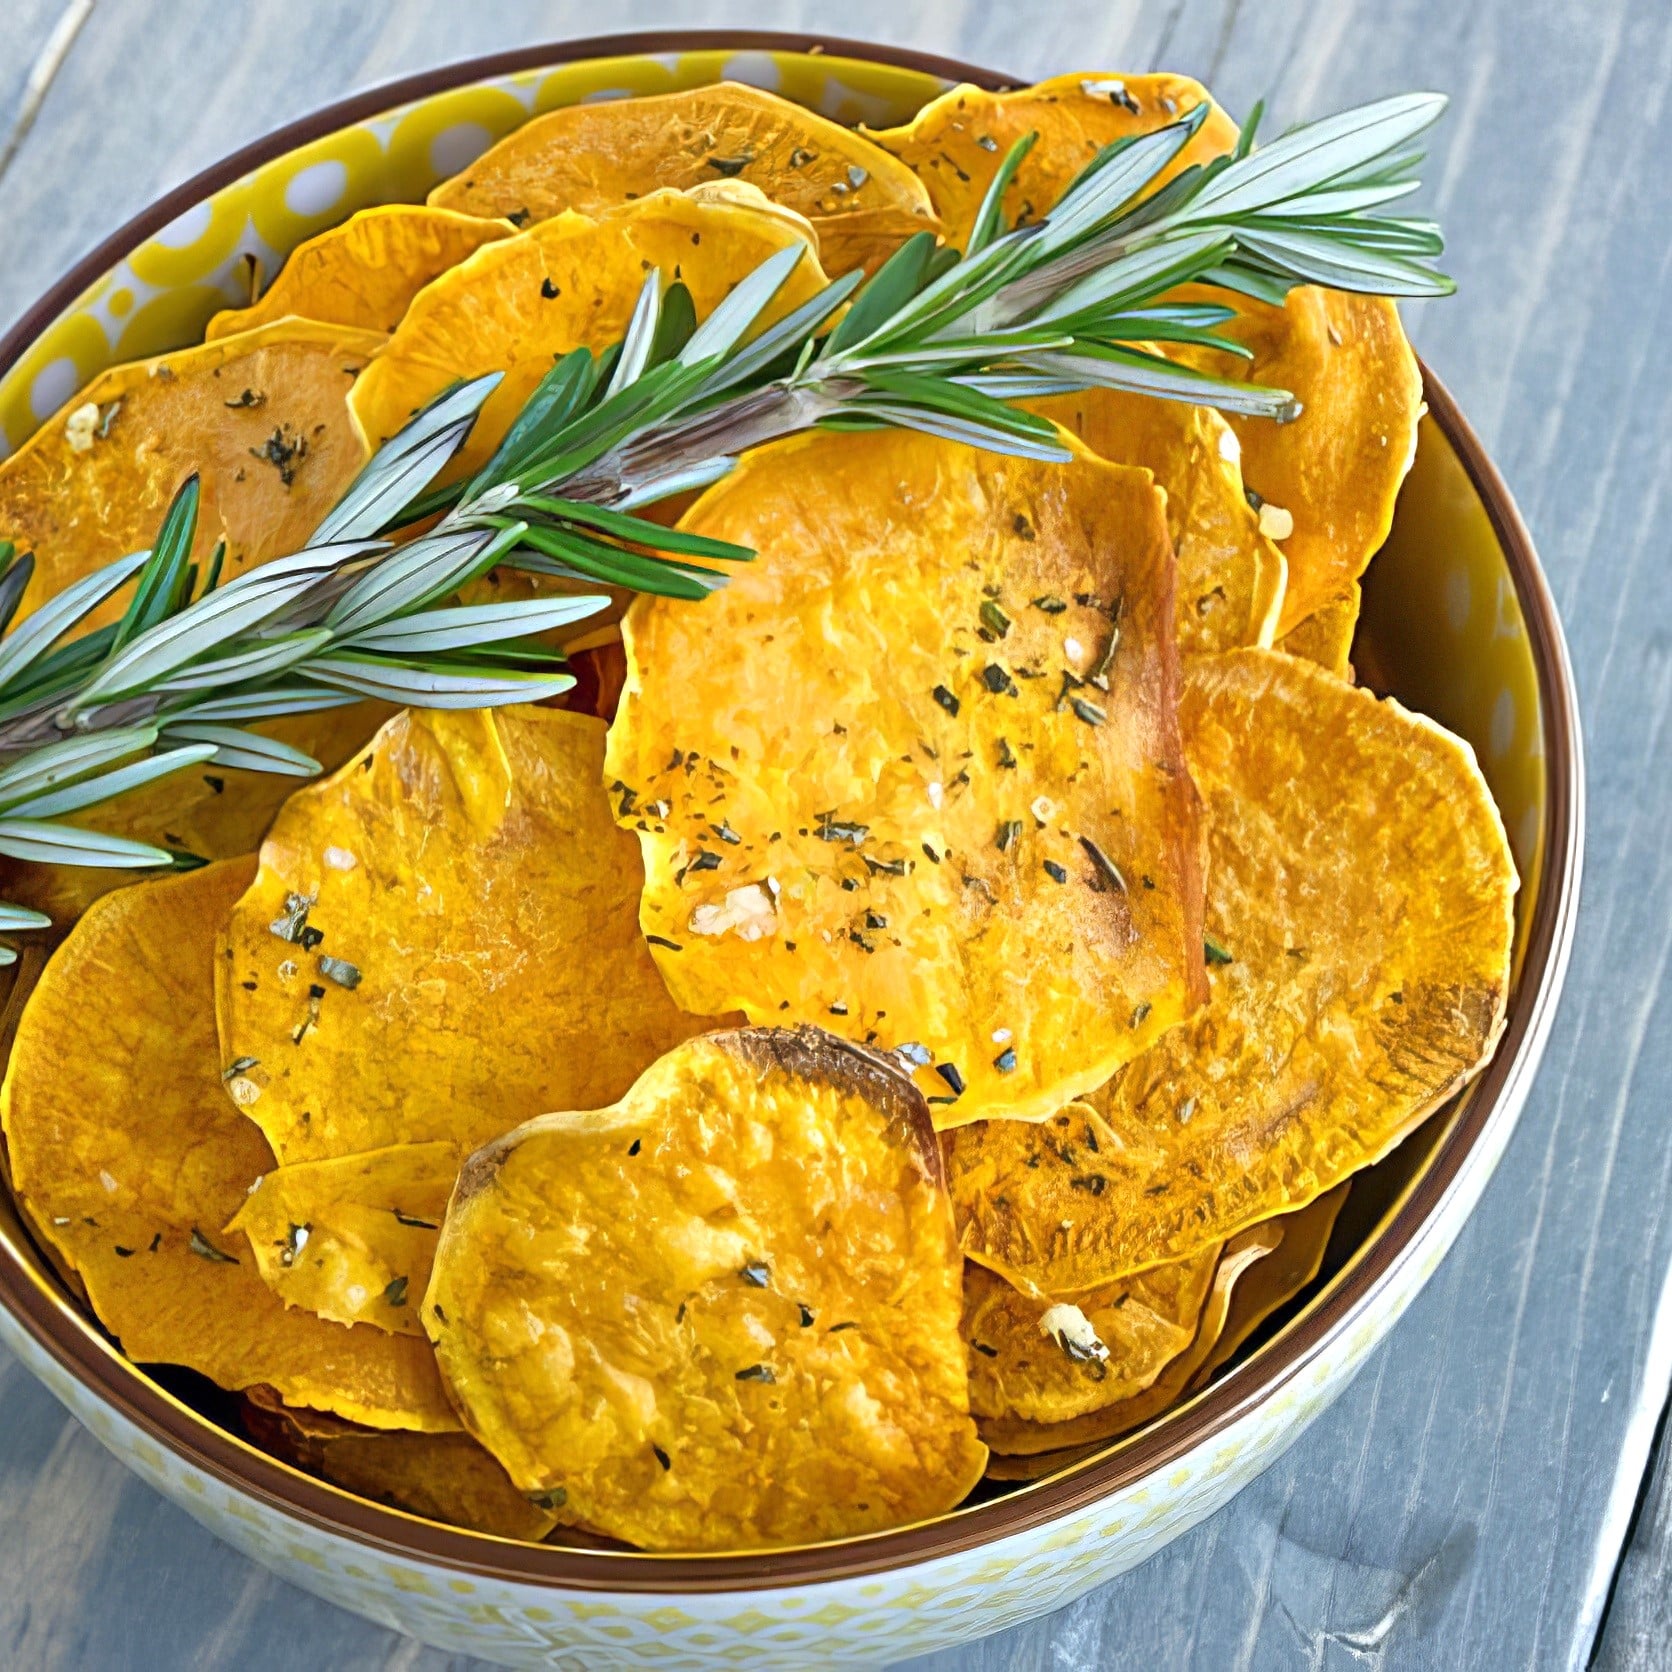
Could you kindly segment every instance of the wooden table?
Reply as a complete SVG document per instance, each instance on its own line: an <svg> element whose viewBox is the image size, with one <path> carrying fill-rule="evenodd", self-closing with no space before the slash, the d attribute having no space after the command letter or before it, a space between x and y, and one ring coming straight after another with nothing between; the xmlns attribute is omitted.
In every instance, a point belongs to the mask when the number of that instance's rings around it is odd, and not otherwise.
<svg viewBox="0 0 1672 1672"><path fill-rule="evenodd" d="M608 29L738 22L897 41L1037 76L1066 69L1169 67L1201 76L1234 112L1263 96L1279 124L1396 90L1437 86L1455 99L1426 171L1428 202L1449 228L1460 298L1407 311L1415 342L1462 402L1519 495L1560 601L1579 674L1589 746L1591 815L1585 899L1566 1002L1521 1127L1475 1218L1426 1292L1341 1402L1232 1505L1149 1563L1050 1619L923 1665L952 1668L1545 1667L1649 1667L1667 1663L1672 1502L1665 1459L1645 1486L1672 1368L1671 1031L1656 1023L1672 942L1672 489L1672 383L1665 346L1672 327L1672 9L1655 0L1008 0L823 0L687 5L641 0L602 9L565 0L396 0L5 0L0 12L0 327L85 249L161 191L245 141L352 88L490 49ZM0 1360L0 1665L19 1668L441 1669L446 1660L267 1577L126 1474L14 1362Z"/></svg>

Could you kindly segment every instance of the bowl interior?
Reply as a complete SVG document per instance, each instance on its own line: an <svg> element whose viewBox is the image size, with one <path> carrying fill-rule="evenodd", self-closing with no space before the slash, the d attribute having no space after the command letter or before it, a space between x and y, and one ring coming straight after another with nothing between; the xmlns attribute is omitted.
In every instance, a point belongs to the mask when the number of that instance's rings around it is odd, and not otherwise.
<svg viewBox="0 0 1672 1672"><path fill-rule="evenodd" d="M0 456L20 444L88 379L109 365L195 342L213 311L243 302L297 244L369 204L416 200L530 115L581 100L660 92L731 78L765 86L838 120L882 125L904 120L947 82L924 69L828 52L704 49L620 55L519 69L454 86L307 138L192 201L169 201L129 229L109 266L54 318L31 320L11 362L0 347ZM1521 875L1512 1013L1529 999L1522 969L1543 891L1552 819L1546 762L1557 746L1542 692L1554 678L1546 645L1543 685L1524 607L1537 578L1513 568L1450 400L1430 381L1435 413L1423 421L1417 460L1400 499L1391 537L1368 574L1353 661L1363 682L1440 721L1473 744L1501 811ZM1298 1321L1326 1306L1390 1233L1427 1171L1457 1138L1473 1093L1466 1093L1355 1182L1318 1281L1267 1324L1206 1393L1070 1470L1078 1476L1154 1450L1157 1435L1186 1433L1201 1404L1230 1378L1257 1389L1260 1377L1275 1374ZM71 1300L19 1222L8 1192L0 1193L0 1286L22 1271L38 1295L55 1292L58 1330L80 1335L79 1362L99 1364L99 1380L124 1400L144 1394L174 1412L173 1430L233 1439L240 1455L270 1481L296 1475L238 1441L231 1402L195 1378L143 1372L120 1359ZM1047 1489L1046 1481L984 1493L1022 1498ZM983 1515L995 1507L979 1498L944 1520ZM406 1517L378 1509L397 1541ZM10 1039L0 1020L0 1050Z"/></svg>

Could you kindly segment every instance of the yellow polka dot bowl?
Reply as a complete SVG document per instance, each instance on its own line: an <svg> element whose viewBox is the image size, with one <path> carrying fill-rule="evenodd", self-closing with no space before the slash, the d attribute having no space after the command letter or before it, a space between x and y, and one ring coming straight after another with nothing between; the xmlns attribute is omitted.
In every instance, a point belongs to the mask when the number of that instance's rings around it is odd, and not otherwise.
<svg viewBox="0 0 1672 1672"><path fill-rule="evenodd" d="M1521 874L1515 983L1503 1045L1486 1074L1356 1189L1347 1245L1326 1282L1244 1361L1169 1415L1076 1466L913 1528L768 1556L682 1558L511 1543L434 1524L348 1495L266 1456L124 1360L61 1287L0 1192L0 1337L85 1425L142 1478L248 1556L322 1597L446 1650L518 1667L609 1669L876 1665L977 1637L1046 1613L1138 1563L1217 1508L1275 1458L1342 1389L1442 1260L1502 1154L1542 1052L1565 967L1578 895L1584 787L1573 685L1552 602L1511 498L1445 389L1430 375L1420 446L1388 544L1369 574L1354 659L1364 681L1435 717L1473 743L1505 818ZM531 114L584 99L663 91L729 78L765 86L844 122L898 123L954 79L1001 84L990 72L881 48L782 36L699 36L579 42L462 64L351 99L268 137L170 194L89 256L0 343L0 453L15 447L104 366L195 341L213 311L248 300L252 269L272 273L295 244L368 204L421 200L426 191Z"/></svg>

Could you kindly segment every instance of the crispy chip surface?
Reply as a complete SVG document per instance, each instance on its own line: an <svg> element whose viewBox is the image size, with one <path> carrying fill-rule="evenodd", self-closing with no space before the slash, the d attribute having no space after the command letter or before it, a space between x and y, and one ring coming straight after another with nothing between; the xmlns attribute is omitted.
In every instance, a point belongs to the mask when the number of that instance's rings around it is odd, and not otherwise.
<svg viewBox="0 0 1672 1672"><path fill-rule="evenodd" d="M638 831L647 870L641 920L674 996L692 1012L742 1010L755 1022L803 1020L905 1054L945 1123L998 1114L1040 1117L1100 1080L1192 1009L1205 989L1199 947L1200 890L1194 798L1176 740L1171 547L1159 496L1147 475L1079 453L1066 466L1005 458L916 434L897 431L807 436L759 450L703 497L682 524L758 551L723 590L695 605L641 598L627 615L628 678L606 763L620 822Z"/></svg>
<svg viewBox="0 0 1672 1672"><path fill-rule="evenodd" d="M1233 415L1228 420L1242 442L1244 481L1269 507L1293 517L1293 531L1279 540L1288 562L1288 582L1278 629L1281 634L1338 599L1361 574L1389 531L1398 491L1414 457L1422 402L1421 374L1392 300L1302 285L1291 291L1281 309L1243 297L1233 298L1239 316L1218 329L1251 351L1251 360L1187 347L1168 352L1220 375L1290 390L1303 405L1299 417L1288 423ZM1199 299L1225 300L1223 293L1203 291Z"/></svg>
<svg viewBox="0 0 1672 1672"><path fill-rule="evenodd" d="M66 823L145 841L170 850L210 861L242 856L255 851L276 813L296 787L297 779L280 774L221 768L211 763L160 779L65 819ZM5 898L47 913L57 929L68 928L99 896L134 882L133 872L104 868L38 864L7 859L0 862L0 890ZM327 773L337 769L369 740L391 708L368 700L333 709L273 718L250 728L311 754Z"/></svg>
<svg viewBox="0 0 1672 1672"><path fill-rule="evenodd" d="M667 94L583 104L562 108L528 122L430 194L430 203L475 214L542 220L568 209L594 215L660 187L687 188L725 180L746 183L813 222L824 267L834 276L855 267L875 268L915 231L936 229L928 193L908 167L861 135L766 91L730 82Z"/></svg>
<svg viewBox="0 0 1672 1672"><path fill-rule="evenodd" d="M351 402L356 423L371 446L400 430L414 411L454 381L501 370L504 379L484 405L470 437L448 468L453 477L483 464L556 356L582 345L601 350L623 337L649 267L689 288L698 318L706 317L741 279L779 250L802 242L793 225L778 215L735 204L697 202L676 191L658 191L597 218L567 212L483 248L419 292L381 354L356 385ZM813 249L807 251L764 315L767 324L812 297L826 282Z"/></svg>
<svg viewBox="0 0 1672 1672"><path fill-rule="evenodd" d="M404 203L367 208L297 247L258 301L246 308L223 310L211 319L204 335L208 341L289 316L388 333L398 325L414 295L425 285L488 243L511 235L516 230L510 223Z"/></svg>
<svg viewBox="0 0 1672 1672"><path fill-rule="evenodd" d="M1189 654L1271 644L1285 588L1286 565L1281 551L1261 533L1258 515L1245 496L1240 469L1240 444L1224 419L1211 409L1102 388L1030 402L1031 408L1069 430L1101 458L1149 470L1167 494L1167 522L1177 553L1175 622L1180 649Z"/></svg>
<svg viewBox="0 0 1672 1672"><path fill-rule="evenodd" d="M62 1259L79 1274L94 1312L135 1361L186 1365L231 1390L268 1382L286 1397L378 1428L456 1429L431 1353L423 1341L334 1324L285 1307L261 1282L252 1259L220 1230L273 1159L259 1132L225 1097L213 1025L213 947L220 924L249 881L253 862L237 860L110 894L96 902L49 964L22 1017L0 1101L16 1190Z"/></svg>
<svg viewBox="0 0 1672 1672"><path fill-rule="evenodd" d="M1186 1348L1168 1361L1158 1376L1139 1392L1111 1400L1095 1409L1057 1422L1037 1422L1010 1413L981 1422L981 1435L997 1458L1038 1457L1040 1468L1019 1472L1023 1478L1061 1466L1063 1449L1109 1441L1163 1414L1186 1394L1195 1376L1225 1331L1238 1285L1280 1244L1281 1226L1274 1222L1252 1228L1224 1245L1198 1313L1194 1334ZM1006 1471L994 1471L996 1479Z"/></svg>
<svg viewBox="0 0 1672 1672"><path fill-rule="evenodd" d="M1052 207L1072 180L1103 146L1165 127L1210 98L1203 86L1189 78L1170 74L1122 75L1088 73L1063 75L1011 93L994 93L964 84L954 88L924 107L910 124L870 136L923 179L948 244L964 247L983 198L1012 144L1032 132L1040 136L1005 194L1004 209L1012 224L1037 221ZM1233 149L1237 138L1236 125L1215 106L1196 135L1158 179L1160 185L1187 167Z"/></svg>
<svg viewBox="0 0 1672 1672"><path fill-rule="evenodd" d="M1189 766L1205 802L1209 835L1209 1005L1086 1099L1102 1116L1095 1156L1075 1145L1072 1164L1042 1148L1037 1168L1006 1122L953 1135L948 1174L969 1255L1047 1293L1069 1292L1171 1260L1310 1201L1385 1154L1487 1060L1501 1030L1508 987L1515 872L1498 814L1468 746L1436 725L1304 661L1272 651L1247 650L1190 662L1182 707Z"/></svg>
<svg viewBox="0 0 1672 1672"><path fill-rule="evenodd" d="M109 369L91 382L0 467L0 538L35 554L37 566L21 605L19 619L98 566L150 546L176 489L195 470L201 475L202 493L195 557L202 563L220 538L227 540L226 579L303 545L360 468L365 456L345 406L351 383L384 339L373 333L299 320L286 320L204 345ZM129 594L123 591L85 619L89 628L119 619ZM89 428L76 417L90 407Z"/></svg>
<svg viewBox="0 0 1672 1672"><path fill-rule="evenodd" d="M586 1524L649 1549L738 1549L810 1542L886 1528L953 1508L979 1476L986 1457L971 1423L959 1320L961 1268L927 1108L909 1081L873 1056L815 1030L745 1030L689 1041L658 1061L614 1108L542 1116L481 1151L466 1165L445 1224L423 1315L464 1421L525 1491L561 1489Z"/></svg>
<svg viewBox="0 0 1672 1672"><path fill-rule="evenodd" d="M1295 625L1276 642L1276 648L1288 654L1314 662L1347 681L1352 679L1351 653L1362 601L1361 588L1355 580L1342 595Z"/></svg>
<svg viewBox="0 0 1672 1672"><path fill-rule="evenodd" d="M681 1013L667 994L637 926L642 869L634 840L614 827L602 782L604 725L591 717L531 706L484 712L402 711L334 778L299 789L272 825L254 884L231 912L216 986L224 1064L253 1059L229 1085L285 1164L439 1139L463 1152L551 1107L599 1107L626 1091L643 1067L706 1024Z"/></svg>
<svg viewBox="0 0 1672 1672"><path fill-rule="evenodd" d="M1219 1259L1219 1247L1213 1245L1194 1256L1072 1298L1096 1338L1097 1346L1077 1345L1072 1337L1048 1332L1041 1323L1056 1303L1021 1293L993 1271L973 1263L966 1266L963 1328L969 1348L970 1405L979 1422L1011 1416L1047 1424L1079 1416L1141 1393L1192 1343Z"/></svg>
<svg viewBox="0 0 1672 1672"><path fill-rule="evenodd" d="M397 1334L422 1335L416 1309L427 1284L441 1222L457 1173L458 1148L447 1141L392 1145L379 1150L280 1167L265 1174L226 1229L245 1234L261 1277L285 1303L345 1324L362 1323Z"/></svg>
<svg viewBox="0 0 1672 1672"><path fill-rule="evenodd" d="M1223 1328L1213 1346L1194 1371L1188 1392L1206 1385L1223 1365L1229 1362L1262 1324L1316 1278L1323 1262L1337 1217L1352 1187L1349 1181L1318 1197L1304 1208L1266 1223L1280 1233L1280 1240L1270 1254L1253 1265L1236 1284Z"/></svg>
<svg viewBox="0 0 1672 1672"><path fill-rule="evenodd" d="M468 1435L378 1431L319 1412L287 1406L270 1388L257 1386L244 1394L242 1413L246 1429L260 1447L361 1496L424 1517L500 1537L539 1542L560 1523L560 1511L535 1503L518 1491L493 1457Z"/></svg>

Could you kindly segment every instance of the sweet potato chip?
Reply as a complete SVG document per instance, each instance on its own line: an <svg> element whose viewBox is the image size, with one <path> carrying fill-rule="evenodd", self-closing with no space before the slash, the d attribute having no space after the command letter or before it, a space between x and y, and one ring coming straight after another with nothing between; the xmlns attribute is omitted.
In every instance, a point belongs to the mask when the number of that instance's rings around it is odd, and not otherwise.
<svg viewBox="0 0 1672 1672"><path fill-rule="evenodd" d="M1104 388L1030 402L1031 408L1069 430L1101 458L1149 470L1167 494L1167 522L1177 553L1175 626L1181 651L1195 654L1271 643L1284 592L1286 565L1281 551L1261 533L1258 515L1245 496L1240 469L1240 443L1223 418L1213 410Z"/></svg>
<svg viewBox="0 0 1672 1672"><path fill-rule="evenodd" d="M437 276L455 266L485 244L513 234L511 223L406 204L393 204L366 209L300 245L285 262L271 286L249 307L221 311L211 319L204 335L208 341L289 316L386 333L394 331L415 294Z"/></svg>
<svg viewBox="0 0 1672 1672"><path fill-rule="evenodd" d="M986 1457L971 1423L959 1320L961 1267L927 1108L910 1083L878 1058L815 1030L745 1030L688 1041L654 1064L613 1108L542 1116L484 1149L467 1163L449 1210L422 1315L466 1425L526 1491L561 1491L584 1523L648 1549L737 1549L811 1542L880 1530L953 1508L979 1477Z"/></svg>
<svg viewBox="0 0 1672 1672"><path fill-rule="evenodd" d="M658 267L668 281L683 281L701 319L744 277L779 250L800 242L795 227L778 215L735 204L697 202L676 191L657 191L596 219L570 212L488 245L420 291L379 357L357 384L350 403L361 432L373 446L398 431L418 408L454 381L499 369L504 379L482 408L472 435L448 468L455 477L484 463L556 356L583 345L599 351L623 337L648 268ZM809 247L764 317L767 323L809 299L827 282Z"/></svg>
<svg viewBox="0 0 1672 1672"><path fill-rule="evenodd" d="M1037 1457L1038 1468L1016 1472L1019 1479L1050 1472L1070 1459L1062 1456L1064 1449L1105 1443L1160 1416L1182 1398L1224 1331L1238 1284L1280 1244L1281 1226L1270 1222L1242 1233L1224 1246L1199 1313L1194 1335L1187 1348L1169 1361L1159 1375L1143 1390L1111 1401L1087 1413L1056 1422L1033 1422L1016 1415L997 1416L978 1425L983 1438L997 1457ZM1004 1471L991 1471L999 1479Z"/></svg>
<svg viewBox="0 0 1672 1672"><path fill-rule="evenodd" d="M1351 651L1361 606L1361 589L1355 580L1341 596L1296 624L1274 646L1285 653L1314 662L1347 681L1352 679Z"/></svg>
<svg viewBox="0 0 1672 1672"><path fill-rule="evenodd" d="M979 1422L1008 1417L1050 1423L1085 1414L1142 1392L1192 1343L1219 1257L1219 1247L1212 1246L1191 1257L1061 1302L1024 1295L991 1270L971 1262L965 1269L963 1329L969 1347L970 1406Z"/></svg>
<svg viewBox="0 0 1672 1672"><path fill-rule="evenodd" d="M280 1167L265 1174L225 1229L245 1234L264 1282L289 1306L298 1307L343 1324L362 1323L397 1334L422 1335L416 1310L428 1280L441 1221L457 1174L458 1149L449 1142L433 1141L389 1146L379 1150Z"/></svg>
<svg viewBox="0 0 1672 1672"><path fill-rule="evenodd" d="M430 194L429 203L474 214L540 221L569 209L593 215L662 187L684 188L733 179L759 188L767 197L808 218L817 232L822 263L833 276L859 266L871 271L916 231L936 228L927 192L909 168L859 134L788 101L753 87L728 82L661 95L582 104L555 110L523 125Z"/></svg>
<svg viewBox="0 0 1672 1672"><path fill-rule="evenodd" d="M620 822L638 830L647 868L641 919L675 998L691 1011L809 1022L903 1054L943 1120L1045 1115L1137 1053L1194 1008L1205 988L1199 948L1200 888L1194 802L1175 731L1172 557L1161 500L1148 475L1077 453L1067 465L1004 458L910 432L807 435L757 451L695 506L681 525L757 550L724 590L697 604L641 597L627 615L628 679L606 762Z"/></svg>
<svg viewBox="0 0 1672 1672"><path fill-rule="evenodd" d="M1086 1123L1099 1145L1075 1144L1068 1160L1044 1146L1033 1152L1004 1122L953 1135L948 1171L967 1254L1045 1293L1067 1293L1172 1260L1313 1199L1380 1157L1455 1092L1489 1057L1502 1026L1509 977L1515 871L1496 807L1467 745L1432 723L1304 661L1271 651L1247 650L1190 662L1182 706L1187 760L1208 811L1210 892L1206 941L1212 996L1206 1008L1087 1098L1104 1124Z"/></svg>
<svg viewBox="0 0 1672 1672"><path fill-rule="evenodd" d="M221 1230L273 1158L260 1134L229 1102L222 1086L212 1013L214 936L254 870L251 860L237 860L112 893L95 903L50 962L21 1019L0 1102L16 1191L59 1256L79 1275L95 1313L134 1361L186 1365L231 1390L268 1382L288 1398L379 1428L457 1429L430 1352L422 1341L331 1323L285 1307L260 1280L253 1261Z"/></svg>
<svg viewBox="0 0 1672 1672"><path fill-rule="evenodd" d="M246 1429L261 1448L361 1496L433 1520L501 1537L537 1543L561 1523L561 1511L545 1503L536 1503L518 1491L493 1457L468 1435L377 1431L314 1411L287 1406L271 1388L257 1386L244 1394L242 1413Z"/></svg>
<svg viewBox="0 0 1672 1672"><path fill-rule="evenodd" d="M1280 1233L1280 1241L1268 1256L1250 1268L1236 1284L1224 1326L1212 1348L1193 1374L1188 1392L1206 1385L1223 1365L1227 1364L1265 1322L1311 1283L1321 1269L1337 1217L1352 1187L1349 1181L1315 1199L1309 1206L1266 1223Z"/></svg>
<svg viewBox="0 0 1672 1672"><path fill-rule="evenodd" d="M207 861L237 857L254 852L278 810L297 786L297 779L285 775L223 768L212 764L170 775L67 818L63 822L144 841ZM68 928L96 898L135 881L132 871L0 860L0 896L49 914L57 930ZM338 708L275 718L250 728L313 755L326 772L334 771L364 745L392 710L384 703L361 702Z"/></svg>
<svg viewBox="0 0 1672 1672"><path fill-rule="evenodd" d="M623 1094L649 1062L707 1024L682 1014L668 996L637 926L642 869L633 839L614 828L601 778L604 728L596 719L552 709L517 707L486 712L405 711L390 721L366 750L331 779L301 789L286 803L263 846L256 882L231 913L216 985L224 1065L243 1064L228 1085L286 1165L415 1142L443 1140L463 1152L548 1108L597 1107Z"/></svg>
<svg viewBox="0 0 1672 1672"><path fill-rule="evenodd" d="M1307 286L1292 290L1281 309L1243 297L1233 299L1239 315L1219 330L1251 351L1252 360L1193 348L1177 349L1174 356L1223 376L1288 389L1301 401L1302 413L1290 423L1233 415L1228 419L1243 445L1243 479L1264 504L1262 522L1284 550L1290 572L1278 629L1281 634L1333 602L1359 577L1389 531L1398 491L1414 458L1422 400L1421 375L1392 300ZM1197 299L1226 300L1224 293L1203 291Z"/></svg>
<svg viewBox="0 0 1672 1672"><path fill-rule="evenodd" d="M869 136L902 161L924 182L948 243L964 247L985 194L1012 144L1033 132L1039 137L1006 193L1003 208L1013 224L1039 220L1101 147L1167 126L1210 98L1200 83L1178 75L1069 74L1010 93L995 93L967 85L957 86L925 106L909 124ZM1238 139L1236 125L1215 106L1194 138L1156 181L1161 185L1189 166L1231 150Z"/></svg>
<svg viewBox="0 0 1672 1672"><path fill-rule="evenodd" d="M195 470L203 481L195 556L204 561L219 538L227 540L226 578L301 547L365 461L345 403L354 378L385 339L375 333L298 320L286 320L193 348L111 368L92 381L0 467L0 538L35 554L37 566L20 608L19 619L98 566L150 545L177 488ZM124 591L84 619L87 629L119 618L128 599Z"/></svg>

